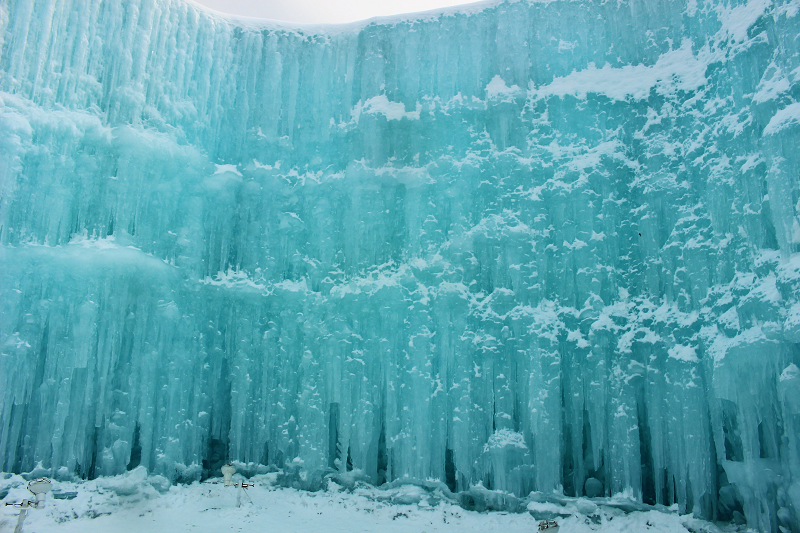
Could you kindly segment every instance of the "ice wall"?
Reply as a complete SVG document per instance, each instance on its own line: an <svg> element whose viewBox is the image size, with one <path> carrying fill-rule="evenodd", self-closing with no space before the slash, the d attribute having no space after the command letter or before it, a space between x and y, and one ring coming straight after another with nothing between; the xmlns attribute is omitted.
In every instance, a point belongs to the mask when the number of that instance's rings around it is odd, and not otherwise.
<svg viewBox="0 0 800 533"><path fill-rule="evenodd" d="M0 469L90 477L116 474L139 465L181 481L214 473L225 460L292 466L307 480L353 469L372 481L439 479L459 491L476 484L525 496L531 490L628 496L723 520L744 520L763 531L800 530L800 2L645 1L500 3L339 27L290 28L260 21L226 19L179 0L3 0L0 14Z"/></svg>

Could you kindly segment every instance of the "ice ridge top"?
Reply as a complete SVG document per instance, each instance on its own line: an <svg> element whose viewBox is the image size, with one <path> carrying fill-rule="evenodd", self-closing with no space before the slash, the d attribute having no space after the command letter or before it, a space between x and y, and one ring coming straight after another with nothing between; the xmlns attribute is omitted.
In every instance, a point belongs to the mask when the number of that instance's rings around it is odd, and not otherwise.
<svg viewBox="0 0 800 533"><path fill-rule="evenodd" d="M213 475L226 460L281 466L290 482L311 488L330 471L371 481L438 480L457 491L476 486L523 495L532 490L629 496L722 520L744 520L763 531L798 527L800 456L800 299L800 113L799 2L571 2L491 4L474 13L367 24L355 31L312 34L273 28L244 28L184 2L71 0L59 3L20 0L0 6L0 459L3 469L89 477L116 474L140 465L178 481Z"/></svg>
<svg viewBox="0 0 800 533"><path fill-rule="evenodd" d="M363 30L366 26L373 25L387 26L398 23L413 23L425 21L435 21L444 17L460 15L476 15L487 9L508 2L508 0L485 0L415 12L377 16L351 22L339 23L303 23L235 15L215 10L192 0L184 0L201 12L208 14L242 29L250 31L269 31L290 32L306 35L331 35L339 33L356 32ZM546 3L553 0L521 0L530 3Z"/></svg>

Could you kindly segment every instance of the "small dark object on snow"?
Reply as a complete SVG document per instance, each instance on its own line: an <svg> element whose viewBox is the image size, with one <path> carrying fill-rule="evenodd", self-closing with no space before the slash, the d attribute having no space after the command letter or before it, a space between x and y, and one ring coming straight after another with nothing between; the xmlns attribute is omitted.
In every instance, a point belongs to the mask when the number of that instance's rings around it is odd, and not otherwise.
<svg viewBox="0 0 800 533"><path fill-rule="evenodd" d="M544 520L539 522L538 527L538 532L556 533L559 531L559 527L558 523L554 520Z"/></svg>

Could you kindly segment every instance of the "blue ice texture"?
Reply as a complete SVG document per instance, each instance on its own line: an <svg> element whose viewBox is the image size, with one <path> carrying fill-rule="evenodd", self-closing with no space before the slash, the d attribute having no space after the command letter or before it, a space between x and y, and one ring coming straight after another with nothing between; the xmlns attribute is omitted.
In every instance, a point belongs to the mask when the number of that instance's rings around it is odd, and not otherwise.
<svg viewBox="0 0 800 533"><path fill-rule="evenodd" d="M531 493L626 497L711 519L741 521L764 532L800 530L800 0L492 1L460 8L338 26L302 26L223 16L184 0L5 0L0 3L0 471L41 472L60 478L111 476L139 466L179 483L217 474L224 461L278 466L309 485L333 472L377 484L438 482L456 492L477 487L523 497Z"/></svg>

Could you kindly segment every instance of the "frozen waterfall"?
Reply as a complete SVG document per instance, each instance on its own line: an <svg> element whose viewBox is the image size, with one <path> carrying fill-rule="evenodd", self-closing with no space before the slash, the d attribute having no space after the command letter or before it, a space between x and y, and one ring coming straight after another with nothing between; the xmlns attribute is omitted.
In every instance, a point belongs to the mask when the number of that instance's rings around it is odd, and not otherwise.
<svg viewBox="0 0 800 533"><path fill-rule="evenodd" d="M220 16L184 0L5 0L0 3L0 470L84 477L114 475L140 465L180 482L216 474L225 460L292 468L309 488L327 472L349 472L371 482L439 480L457 492L475 486L526 496L531 490L579 495L625 494L644 503L671 505L708 519L745 521L764 532L800 530L800 0L660 0L500 2L341 26L296 26Z"/></svg>

